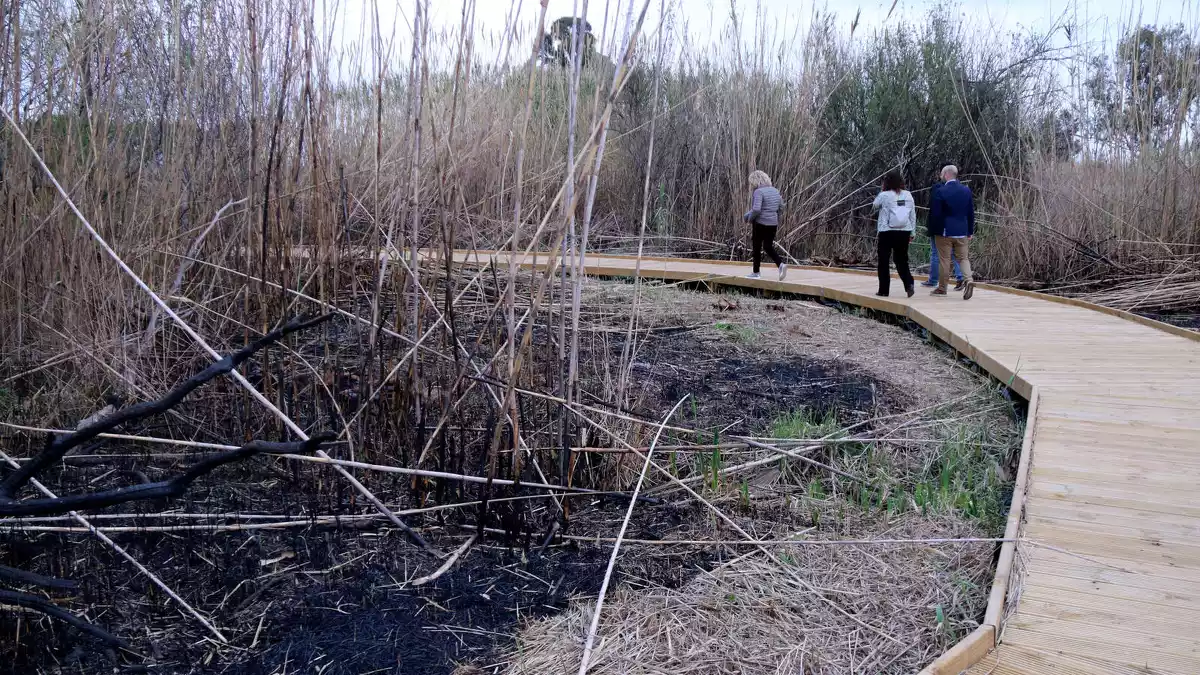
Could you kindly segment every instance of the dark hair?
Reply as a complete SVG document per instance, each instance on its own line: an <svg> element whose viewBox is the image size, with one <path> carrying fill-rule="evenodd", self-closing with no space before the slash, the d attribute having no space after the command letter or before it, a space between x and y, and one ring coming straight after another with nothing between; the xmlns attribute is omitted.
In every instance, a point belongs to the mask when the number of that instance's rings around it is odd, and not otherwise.
<svg viewBox="0 0 1200 675"><path fill-rule="evenodd" d="M891 170L883 178L883 190L899 191L905 189L905 182L901 173L897 170Z"/></svg>

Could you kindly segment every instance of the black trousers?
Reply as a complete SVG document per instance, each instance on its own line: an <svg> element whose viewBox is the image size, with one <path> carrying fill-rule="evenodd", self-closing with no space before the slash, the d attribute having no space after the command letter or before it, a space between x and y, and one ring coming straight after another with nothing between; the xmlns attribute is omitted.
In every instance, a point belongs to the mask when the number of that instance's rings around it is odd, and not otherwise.
<svg viewBox="0 0 1200 675"><path fill-rule="evenodd" d="M911 233L907 231L881 231L878 236L878 262L879 294L887 296L890 290L890 259L894 259L897 271L906 289L914 283L909 266L909 248Z"/></svg>
<svg viewBox="0 0 1200 675"><path fill-rule="evenodd" d="M753 273L759 273L761 260L764 247L767 254L777 267L784 264L774 248L774 243L777 227L762 225L756 223L752 225L753 259Z"/></svg>

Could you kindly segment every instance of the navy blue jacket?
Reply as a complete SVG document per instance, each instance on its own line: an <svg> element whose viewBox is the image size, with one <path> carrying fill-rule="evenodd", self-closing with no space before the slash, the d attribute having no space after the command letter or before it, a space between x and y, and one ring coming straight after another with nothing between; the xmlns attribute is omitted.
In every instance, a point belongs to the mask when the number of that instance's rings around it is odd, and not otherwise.
<svg viewBox="0 0 1200 675"><path fill-rule="evenodd" d="M950 237L973 236L975 231L975 219L973 195L970 189L959 181L955 180L933 187L927 228L930 236L945 236Z"/></svg>

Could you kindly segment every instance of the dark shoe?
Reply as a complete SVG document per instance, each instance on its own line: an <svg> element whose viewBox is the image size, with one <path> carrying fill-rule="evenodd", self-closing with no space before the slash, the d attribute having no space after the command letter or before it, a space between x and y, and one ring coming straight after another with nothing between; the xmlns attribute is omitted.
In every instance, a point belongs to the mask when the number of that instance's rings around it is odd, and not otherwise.
<svg viewBox="0 0 1200 675"><path fill-rule="evenodd" d="M975 286L974 282L967 282L964 289L963 294L963 299L968 300L972 298Z"/></svg>
<svg viewBox="0 0 1200 675"><path fill-rule="evenodd" d="M947 296L947 290L940 288L938 288L931 292L931 296Z"/></svg>
<svg viewBox="0 0 1200 675"><path fill-rule="evenodd" d="M959 278L954 289L956 291L963 291L966 286L966 282Z"/></svg>
<svg viewBox="0 0 1200 675"><path fill-rule="evenodd" d="M913 297L915 293L915 289L913 284L909 284L904 287L908 298Z"/></svg>
<svg viewBox="0 0 1200 675"><path fill-rule="evenodd" d="M921 283L922 286L927 287L935 287L938 285L936 281L926 281Z"/></svg>
<svg viewBox="0 0 1200 675"><path fill-rule="evenodd" d="M879 297L889 297L888 293L881 292L877 292L875 295Z"/></svg>

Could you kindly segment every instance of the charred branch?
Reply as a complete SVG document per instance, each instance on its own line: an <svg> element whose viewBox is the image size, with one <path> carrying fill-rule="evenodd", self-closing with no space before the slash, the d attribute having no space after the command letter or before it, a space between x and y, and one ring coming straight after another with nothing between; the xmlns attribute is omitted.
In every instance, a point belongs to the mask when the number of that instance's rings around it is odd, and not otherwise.
<svg viewBox="0 0 1200 675"><path fill-rule="evenodd" d="M27 608L60 620L76 628L82 632L110 645L118 648L134 651L127 642L99 628L86 620L76 616L45 599L34 595L0 589L0 603Z"/></svg>
<svg viewBox="0 0 1200 675"><path fill-rule="evenodd" d="M178 498L197 480L224 465L262 454L275 455L319 452L322 444L335 440L336 434L323 433L303 441L277 442L254 440L240 447L200 459L173 478L96 492L18 501L13 498L30 480L80 446L90 447L103 442L97 436L117 428L170 410L198 388L216 378L232 371L256 353L288 335L325 322L332 317L333 313L309 319L299 318L291 320L188 378L161 398L117 410L93 421L87 421L76 431L50 437L44 450L17 468L0 483L0 518L18 516L46 516L102 508L135 501ZM58 619L107 644L124 649L131 649L126 642L39 596L0 588L0 604L25 608ZM76 583L0 565L0 583L11 586L36 586L67 591L75 591Z"/></svg>
<svg viewBox="0 0 1200 675"><path fill-rule="evenodd" d="M68 591L74 591L78 586L76 582L69 580L50 577L0 564L0 582L8 584L16 584L42 587Z"/></svg>
<svg viewBox="0 0 1200 675"><path fill-rule="evenodd" d="M326 432L313 437L306 441L286 442L253 441L239 448L211 456L189 467L184 473L169 480L130 486L97 492L51 498L0 503L0 517L57 515L75 511L96 509L136 501L155 499L168 499L180 497L195 480L225 464L245 459L258 454L303 454L315 452L321 444L333 440L336 435Z"/></svg>
<svg viewBox="0 0 1200 675"><path fill-rule="evenodd" d="M30 479L60 460L75 447L113 429L166 411L179 403L194 390L219 376L229 373L256 353L288 335L328 321L334 314L330 313L314 318L296 318L262 336L242 349L227 356L192 376L158 400L140 403L117 411L74 432L56 437L52 437L43 451L23 464L0 483L0 500L11 501L17 493Z"/></svg>

